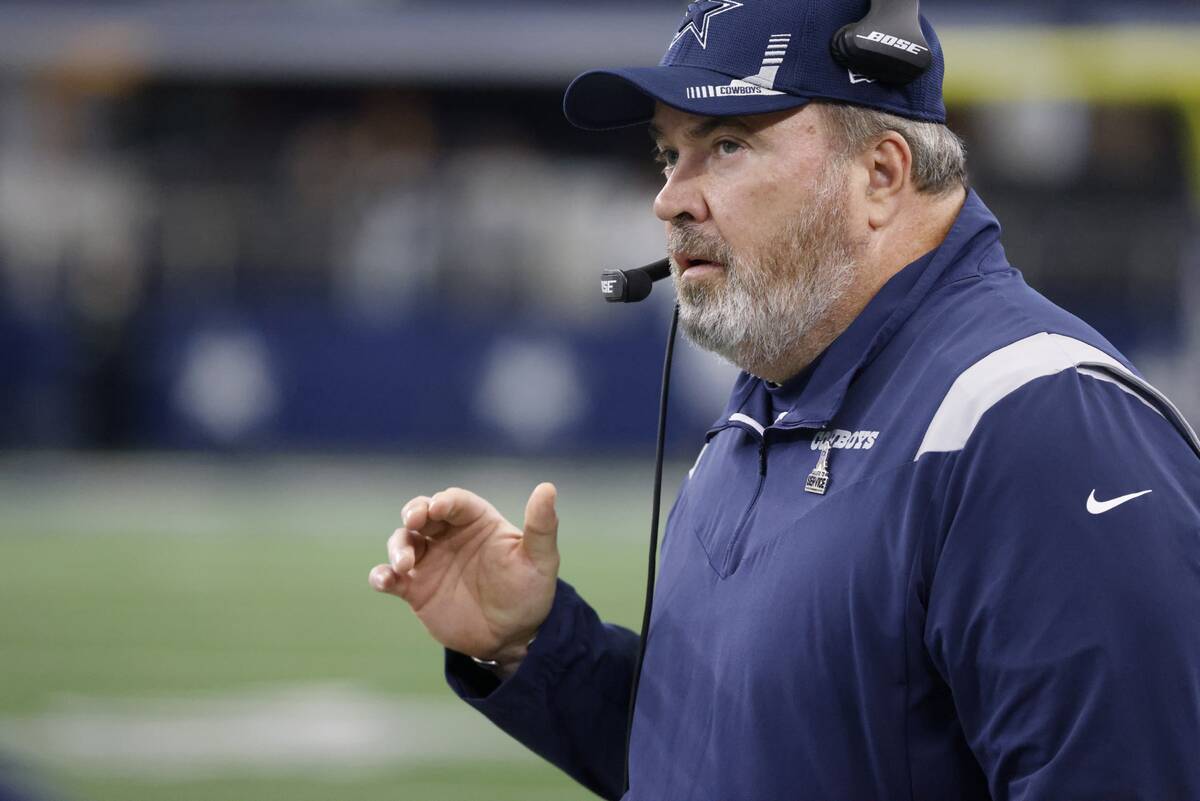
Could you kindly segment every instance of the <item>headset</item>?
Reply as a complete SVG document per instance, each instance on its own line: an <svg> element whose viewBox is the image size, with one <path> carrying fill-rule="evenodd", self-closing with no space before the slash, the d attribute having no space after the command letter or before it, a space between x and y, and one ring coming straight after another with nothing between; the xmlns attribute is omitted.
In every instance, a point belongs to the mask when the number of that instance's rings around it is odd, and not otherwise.
<svg viewBox="0 0 1200 801"><path fill-rule="evenodd" d="M920 24L919 0L871 0L869 12L865 18L840 28L830 43L831 54L837 63L859 74L893 85L909 84L926 71L932 63L932 55ZM629 750L635 706L648 637L655 581L661 501L661 490L670 377L680 309L677 303L672 316L664 360L658 420L647 580L639 649L630 693L625 746L625 792L629 790ZM668 277L671 273L669 257L636 269L602 271L600 292L608 303L633 303L645 300L651 293L653 284Z"/></svg>
<svg viewBox="0 0 1200 801"><path fill-rule="evenodd" d="M855 72L888 84L903 85L912 82L927 70L932 63L932 55L920 23L919 0L872 0L869 12L862 20L845 26L835 34L830 46L834 61Z"/></svg>

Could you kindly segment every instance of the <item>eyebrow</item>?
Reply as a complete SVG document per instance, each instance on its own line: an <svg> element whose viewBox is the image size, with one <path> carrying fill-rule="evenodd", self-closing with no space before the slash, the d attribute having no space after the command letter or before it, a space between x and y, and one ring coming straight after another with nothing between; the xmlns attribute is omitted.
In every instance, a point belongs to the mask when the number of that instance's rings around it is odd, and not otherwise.
<svg viewBox="0 0 1200 801"><path fill-rule="evenodd" d="M723 128L731 128L747 132L752 132L751 126L741 117L708 117L685 131L684 135L686 139L695 140L702 139ZM651 122L648 129L651 139L657 143L665 138L663 130Z"/></svg>

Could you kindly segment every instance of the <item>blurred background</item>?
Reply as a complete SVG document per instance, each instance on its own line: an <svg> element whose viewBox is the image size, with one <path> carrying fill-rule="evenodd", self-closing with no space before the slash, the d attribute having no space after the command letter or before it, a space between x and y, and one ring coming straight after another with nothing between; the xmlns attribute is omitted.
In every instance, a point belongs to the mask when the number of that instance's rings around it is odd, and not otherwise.
<svg viewBox="0 0 1200 801"><path fill-rule="evenodd" d="M612 308L598 299L598 270L643 264L662 255L662 233L649 207L660 180L644 130L586 135L561 119L560 94L572 76L594 66L656 63L686 5L675 0L444 2L413 0L0 0L0 700L0 780L27 798L106 799L582 799L592 797L496 734L443 687L440 654L397 600L373 596L365 582L406 499L456 483L480 490L515 519L537 480L560 483L564 574L609 618L632 625L639 619L657 382L671 293L638 307ZM945 47L951 125L967 139L973 184L1002 220L1009 257L1032 285L1097 327L1195 422L1200 417L1200 6L1196 1L926 0ZM685 346L677 363L667 483L677 484L734 377L731 369Z"/></svg>

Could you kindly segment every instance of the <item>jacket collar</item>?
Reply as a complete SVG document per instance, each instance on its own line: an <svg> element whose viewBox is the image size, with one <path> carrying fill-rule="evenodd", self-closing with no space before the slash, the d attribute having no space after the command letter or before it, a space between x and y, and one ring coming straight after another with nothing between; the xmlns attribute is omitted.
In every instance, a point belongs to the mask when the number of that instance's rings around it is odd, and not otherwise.
<svg viewBox="0 0 1200 801"><path fill-rule="evenodd" d="M936 286L976 272L983 252L998 244L1000 229L998 221L975 192L971 190L950 231L941 245L897 273L883 286L851 324L810 366L784 384L776 387L744 372L739 376L724 414L714 427L714 431L727 426L731 416L740 413L762 422L763 426L782 429L827 427L841 407L851 383L874 359ZM777 420L766 419L773 407L790 410Z"/></svg>

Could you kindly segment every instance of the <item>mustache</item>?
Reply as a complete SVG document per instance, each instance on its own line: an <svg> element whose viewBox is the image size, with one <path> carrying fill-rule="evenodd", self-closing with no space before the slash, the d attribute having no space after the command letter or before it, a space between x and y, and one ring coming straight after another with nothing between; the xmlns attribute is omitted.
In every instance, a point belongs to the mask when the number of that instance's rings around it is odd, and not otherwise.
<svg viewBox="0 0 1200 801"><path fill-rule="evenodd" d="M668 248L671 253L687 253L691 258L720 263L728 267L736 260L732 250L722 238L703 232L697 225L689 223L672 223L667 236Z"/></svg>

